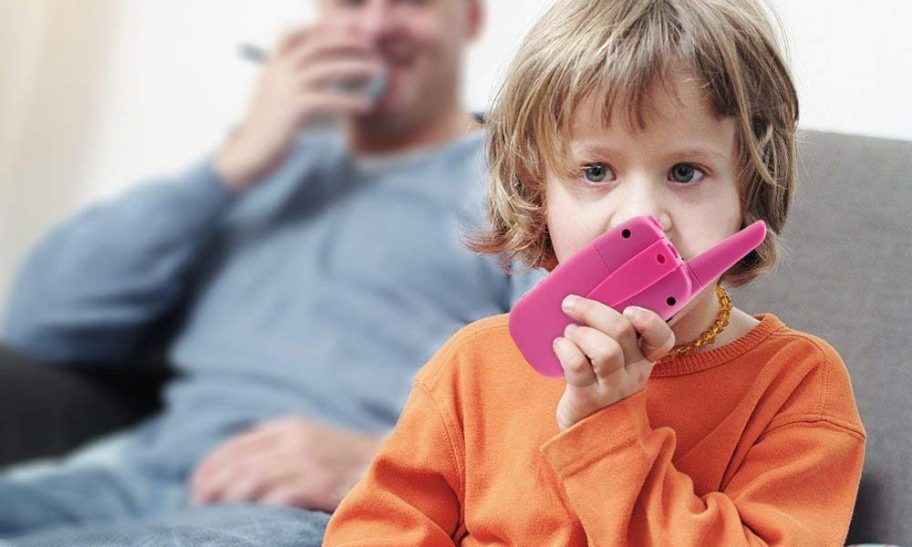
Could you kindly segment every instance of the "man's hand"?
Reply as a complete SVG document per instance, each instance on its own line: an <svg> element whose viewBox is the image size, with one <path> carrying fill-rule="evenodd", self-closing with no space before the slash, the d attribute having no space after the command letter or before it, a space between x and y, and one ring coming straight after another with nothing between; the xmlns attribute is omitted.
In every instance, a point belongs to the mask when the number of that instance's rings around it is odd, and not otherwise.
<svg viewBox="0 0 912 547"><path fill-rule="evenodd" d="M382 438L329 428L300 417L290 417L265 423L230 439L215 449L194 471L190 484L191 500L196 504L242 501L278 504L331 512L360 478L382 442Z"/></svg>
<svg viewBox="0 0 912 547"><path fill-rule="evenodd" d="M276 167L288 152L299 130L318 114L354 114L366 112L373 106L371 100L361 94L344 91L331 83L341 81L367 81L383 72L383 67L368 38L356 28L343 28L325 23L320 25L295 28L286 33L275 47L260 74L253 97L241 123L227 138L215 156L215 167L232 189L242 191Z"/></svg>
<svg viewBox="0 0 912 547"><path fill-rule="evenodd" d="M640 308L627 308L622 314L599 302L571 295L564 302L563 309L566 315L582 325L569 325L563 336L554 340L554 349L565 373L566 387L557 409L556 416L561 432L584 418L616 402L643 390L655 362L672 349L675 339L672 329L654 312Z"/></svg>

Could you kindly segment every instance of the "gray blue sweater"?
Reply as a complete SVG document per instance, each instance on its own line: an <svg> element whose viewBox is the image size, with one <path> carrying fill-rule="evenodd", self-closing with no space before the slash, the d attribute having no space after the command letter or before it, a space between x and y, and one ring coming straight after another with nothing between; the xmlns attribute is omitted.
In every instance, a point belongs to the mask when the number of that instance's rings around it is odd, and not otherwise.
<svg viewBox="0 0 912 547"><path fill-rule="evenodd" d="M93 207L52 231L31 254L14 285L2 335L4 342L36 357L59 363L128 363L155 325L181 308L183 319L167 353L181 376L166 388L166 409L136 432L135 457L185 473L221 439L258 421L296 413L343 427L380 433L393 425L409 391L412 375L458 328L480 317L502 313L540 276L539 272L507 277L492 258L475 255L463 247L463 236L483 221L486 171L480 131L433 150L366 164L351 159L339 133L317 132L302 137L282 166L267 179L239 197L225 187L209 158L175 178L144 184L119 199Z"/></svg>

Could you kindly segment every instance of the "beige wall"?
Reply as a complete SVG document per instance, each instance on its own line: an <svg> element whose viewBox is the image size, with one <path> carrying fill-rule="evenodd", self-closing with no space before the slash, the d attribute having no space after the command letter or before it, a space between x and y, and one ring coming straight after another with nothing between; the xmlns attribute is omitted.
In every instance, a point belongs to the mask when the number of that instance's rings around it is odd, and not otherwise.
<svg viewBox="0 0 912 547"><path fill-rule="evenodd" d="M82 191L79 183L87 167L85 160L92 145L101 99L107 55L107 43L118 9L118 0L0 0L0 50L4 53L0 67L0 303L11 275L24 251L48 225L71 211Z"/></svg>

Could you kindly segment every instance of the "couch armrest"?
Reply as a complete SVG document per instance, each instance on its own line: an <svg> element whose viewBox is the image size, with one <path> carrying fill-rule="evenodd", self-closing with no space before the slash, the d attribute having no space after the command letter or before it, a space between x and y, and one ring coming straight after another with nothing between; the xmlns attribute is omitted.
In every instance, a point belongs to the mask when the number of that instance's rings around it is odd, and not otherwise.
<svg viewBox="0 0 912 547"><path fill-rule="evenodd" d="M120 370L116 371L93 369L82 366L77 369L56 366L36 361L0 344L0 466L37 457L62 455L80 444L100 435L130 425L160 407L160 388L170 375L165 369Z"/></svg>

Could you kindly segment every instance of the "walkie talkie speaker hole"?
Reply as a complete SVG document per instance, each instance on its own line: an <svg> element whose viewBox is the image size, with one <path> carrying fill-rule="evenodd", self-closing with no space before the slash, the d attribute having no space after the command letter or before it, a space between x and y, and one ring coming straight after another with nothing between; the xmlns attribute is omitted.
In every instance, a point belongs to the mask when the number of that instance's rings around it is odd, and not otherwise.
<svg viewBox="0 0 912 547"><path fill-rule="evenodd" d="M626 239L630 237L631 235L631 231L628 229L624 229L622 233L622 237Z"/></svg>
<svg viewBox="0 0 912 547"><path fill-rule="evenodd" d="M673 297L668 297L666 301L666 303L670 306L674 306L676 303L676 299Z"/></svg>
<svg viewBox="0 0 912 547"><path fill-rule="evenodd" d="M659 254L658 253L657 258L658 263L663 264L666 262L666 258L663 254Z"/></svg>

